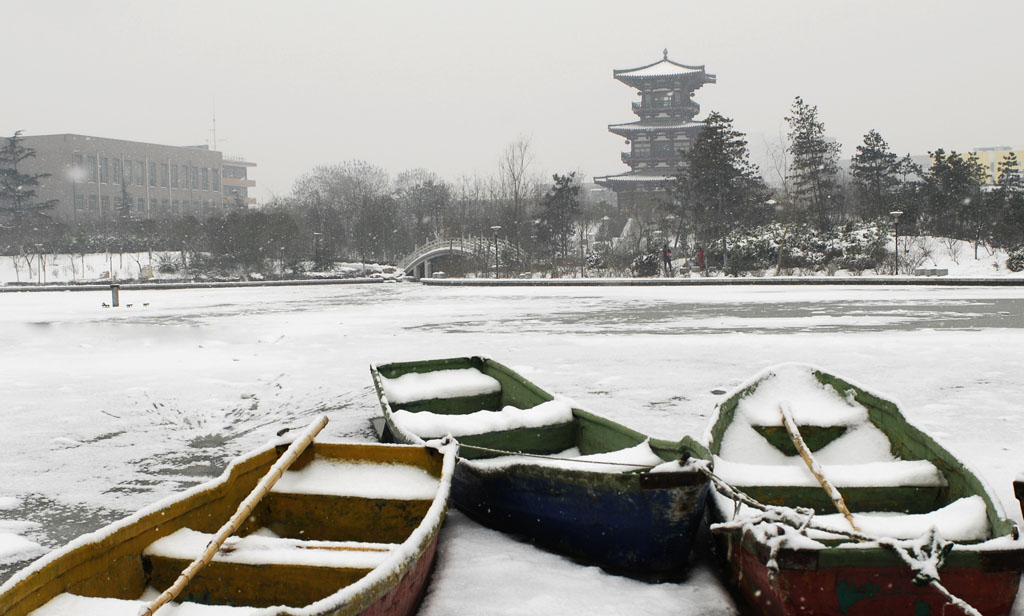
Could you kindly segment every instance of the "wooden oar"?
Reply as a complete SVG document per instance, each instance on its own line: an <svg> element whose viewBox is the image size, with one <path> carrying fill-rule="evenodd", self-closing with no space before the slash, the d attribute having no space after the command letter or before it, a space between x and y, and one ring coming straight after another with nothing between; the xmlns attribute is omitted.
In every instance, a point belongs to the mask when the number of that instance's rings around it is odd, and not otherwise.
<svg viewBox="0 0 1024 616"><path fill-rule="evenodd" d="M258 502L267 494L283 473L305 449L328 422L328 416L322 415L314 422L293 442L241 504L228 522L222 526L201 555L182 572L173 585L166 590L148 605L140 610L139 616L151 616L162 606L176 597L199 571L209 563L225 541L250 515Z"/></svg>
<svg viewBox="0 0 1024 616"><path fill-rule="evenodd" d="M779 407L782 420L791 440L807 466L822 487L829 495L837 510L842 513L851 526L856 531L860 530L855 524L851 513L847 507L841 494L828 479L812 454L801 435L787 402L782 402Z"/></svg>

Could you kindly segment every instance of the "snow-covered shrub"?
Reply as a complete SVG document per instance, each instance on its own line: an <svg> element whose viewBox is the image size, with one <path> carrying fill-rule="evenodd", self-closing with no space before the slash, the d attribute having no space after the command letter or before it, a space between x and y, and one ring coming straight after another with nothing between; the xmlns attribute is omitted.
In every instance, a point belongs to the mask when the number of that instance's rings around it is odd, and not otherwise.
<svg viewBox="0 0 1024 616"><path fill-rule="evenodd" d="M157 255L157 272L164 274L174 274L178 272L181 267L181 262L175 254L162 253Z"/></svg>
<svg viewBox="0 0 1024 616"><path fill-rule="evenodd" d="M595 243L590 251L586 252L586 267L589 269L603 269L607 267L607 257L610 250L607 244L603 243Z"/></svg>
<svg viewBox="0 0 1024 616"><path fill-rule="evenodd" d="M660 254L652 253L638 255L634 258L631 265L631 270L634 276L641 277L650 277L655 276L659 273L660 261Z"/></svg>
<svg viewBox="0 0 1024 616"><path fill-rule="evenodd" d="M1024 271L1024 245L1009 252L1006 263L1006 267L1013 272L1019 272Z"/></svg>

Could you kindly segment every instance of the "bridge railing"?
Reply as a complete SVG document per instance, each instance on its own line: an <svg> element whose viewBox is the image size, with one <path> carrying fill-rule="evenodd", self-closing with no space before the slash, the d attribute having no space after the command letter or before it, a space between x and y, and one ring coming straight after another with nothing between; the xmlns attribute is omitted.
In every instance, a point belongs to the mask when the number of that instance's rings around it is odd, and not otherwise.
<svg viewBox="0 0 1024 616"><path fill-rule="evenodd" d="M419 261L431 253L447 249L456 252L472 255L486 255L494 251L494 238L476 237L445 238L433 240L421 246L418 246L407 256L400 261L397 266L406 272ZM499 253L514 249L514 245L504 239L497 239Z"/></svg>

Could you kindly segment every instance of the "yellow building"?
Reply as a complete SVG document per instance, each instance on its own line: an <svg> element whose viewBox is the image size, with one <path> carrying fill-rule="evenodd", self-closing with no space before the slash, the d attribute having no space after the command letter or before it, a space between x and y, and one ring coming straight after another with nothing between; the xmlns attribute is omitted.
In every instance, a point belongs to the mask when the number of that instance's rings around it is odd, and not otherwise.
<svg viewBox="0 0 1024 616"><path fill-rule="evenodd" d="M1007 155L1014 153L1021 165L1024 165L1024 150L1016 149L1006 146L994 146L996 147L975 148L971 153L977 156L978 161L984 166L988 173L989 177L988 181L991 185L996 183L999 164L1004 160Z"/></svg>

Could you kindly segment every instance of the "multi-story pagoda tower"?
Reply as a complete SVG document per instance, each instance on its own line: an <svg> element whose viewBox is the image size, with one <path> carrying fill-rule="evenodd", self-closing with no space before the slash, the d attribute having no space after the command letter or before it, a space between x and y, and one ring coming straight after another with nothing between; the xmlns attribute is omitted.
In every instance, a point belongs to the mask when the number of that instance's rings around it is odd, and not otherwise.
<svg viewBox="0 0 1024 616"><path fill-rule="evenodd" d="M716 83L716 76L706 72L704 66L688 66L669 60L667 48L661 60L642 67L612 71L614 78L637 90L641 101L632 103L632 109L640 121L609 125L609 131L625 138L630 151L622 153L622 161L630 167L630 172L594 178L596 182L615 191L621 209L632 214L643 211L643 206L667 200L666 184L672 180L681 161L680 152L688 151L694 139L703 126L703 122L693 120L701 108L693 99L694 92L706 83Z"/></svg>

